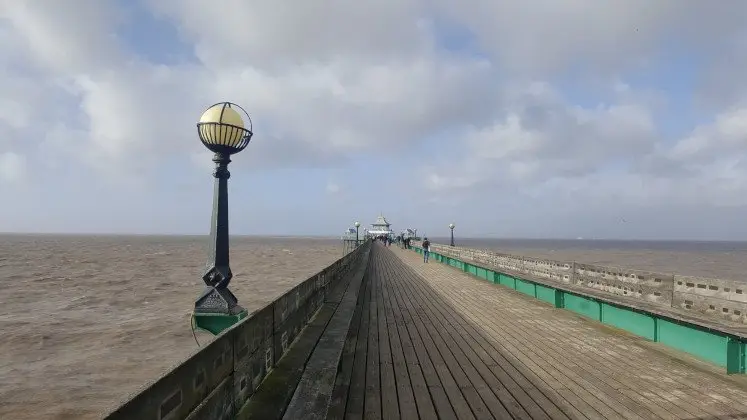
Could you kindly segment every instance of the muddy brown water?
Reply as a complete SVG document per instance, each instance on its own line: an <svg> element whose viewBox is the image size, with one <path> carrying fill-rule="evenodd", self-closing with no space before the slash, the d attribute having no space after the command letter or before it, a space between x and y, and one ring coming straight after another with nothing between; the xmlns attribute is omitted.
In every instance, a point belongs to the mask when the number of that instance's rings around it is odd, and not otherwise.
<svg viewBox="0 0 747 420"><path fill-rule="evenodd" d="M148 237L0 236L0 334L0 419L98 419L130 394L186 357L197 348L190 325L190 311L204 284L201 279L206 255L205 237ZM234 276L230 288L249 311L261 307L341 257L342 249L339 241L318 239L232 237L231 263ZM202 345L211 338L208 334L197 334Z"/></svg>

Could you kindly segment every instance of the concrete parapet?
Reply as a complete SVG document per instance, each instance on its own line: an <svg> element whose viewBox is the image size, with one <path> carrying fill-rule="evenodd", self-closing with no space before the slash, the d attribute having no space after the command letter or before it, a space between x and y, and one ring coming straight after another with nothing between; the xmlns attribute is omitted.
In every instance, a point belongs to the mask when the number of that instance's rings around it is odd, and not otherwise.
<svg viewBox="0 0 747 420"><path fill-rule="evenodd" d="M257 389L262 381L287 351L294 340L321 306L334 286L368 262L370 241L360 246L317 274L298 285L273 302L258 310L217 337L167 373L144 387L105 418L115 420L233 419L237 412Z"/></svg>
<svg viewBox="0 0 747 420"><path fill-rule="evenodd" d="M575 284L586 287L607 292L613 294L631 297L661 304L671 307L674 276L665 274L636 270L574 263L574 276Z"/></svg>
<svg viewBox="0 0 747 420"><path fill-rule="evenodd" d="M747 323L747 283L738 282L731 280L706 278L702 277L674 275L674 281L673 306L680 308L699 312L708 316L738 322Z"/></svg>
<svg viewBox="0 0 747 420"><path fill-rule="evenodd" d="M525 274L555 282L570 284L593 291L636 299L665 307L682 309L703 317L747 324L747 282L740 282L729 280L667 274L624 268L543 259L512 255L488 250L482 250L436 244L431 244L431 250L442 255L465 261L469 261L501 270ZM419 242L412 245L420 246Z"/></svg>

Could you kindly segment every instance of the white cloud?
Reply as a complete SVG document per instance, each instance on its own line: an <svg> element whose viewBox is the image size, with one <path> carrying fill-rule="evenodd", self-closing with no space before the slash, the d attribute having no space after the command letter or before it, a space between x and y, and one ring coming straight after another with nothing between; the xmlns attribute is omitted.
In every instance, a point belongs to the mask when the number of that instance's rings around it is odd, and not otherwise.
<svg viewBox="0 0 747 420"><path fill-rule="evenodd" d="M335 194L339 193L341 188L338 184L331 181L330 180L327 184L325 189L328 194Z"/></svg>
<svg viewBox="0 0 747 420"><path fill-rule="evenodd" d="M394 202L438 202L444 195L468 201L510 192L525 201L541 197L581 208L584 200L610 201L612 196L628 205L652 206L675 202L708 215L708 205L745 206L747 135L746 33L747 4L729 0L717 7L673 1L615 0L601 3L590 0L524 2L423 0L304 3L228 0L219 7L202 1L150 0L140 3L159 18L153 24L173 26L193 58L169 64L156 63L121 31L138 24L129 4L83 0L61 2L0 0L0 46L4 59L0 66L0 148L4 180L31 167L53 189L55 175L74 170L120 185L125 182L156 190L155 178L169 177L166 166L208 172L213 164L196 137L194 123L204 108L219 99L237 102L249 110L256 130L252 142L231 167L258 170L279 167L342 167L353 157L357 166L336 172L336 179L362 178L396 157L411 175L375 180ZM700 62L702 76L678 88L643 85L630 72L654 75L670 50ZM686 97L693 97L693 114L676 116L679 132L671 135L662 117ZM364 202L362 192L344 190L350 202ZM471 44L480 51L443 47L447 43ZM714 110L715 118L692 119L702 109ZM331 194L340 193L339 183L330 181L324 189ZM463 33L460 37L443 33L450 29Z"/></svg>
<svg viewBox="0 0 747 420"><path fill-rule="evenodd" d="M25 176L26 170L26 160L24 156L11 152L7 152L3 153L0 153L0 181L5 182L18 182Z"/></svg>
<svg viewBox="0 0 747 420"><path fill-rule="evenodd" d="M470 129L465 132L464 138L467 154L462 165L452 168L452 173L441 174L439 178L462 181L458 182L442 182L437 184L445 188L464 187L492 179L515 182L542 182L558 177L579 177L602 170L618 161L641 158L654 150L656 142L656 128L649 110L641 104L621 102L615 105L601 105L591 108L583 108L569 104L548 86L540 84L530 84L521 95L514 95L503 115L497 118L492 125L479 129ZM466 180L463 174L472 174Z"/></svg>

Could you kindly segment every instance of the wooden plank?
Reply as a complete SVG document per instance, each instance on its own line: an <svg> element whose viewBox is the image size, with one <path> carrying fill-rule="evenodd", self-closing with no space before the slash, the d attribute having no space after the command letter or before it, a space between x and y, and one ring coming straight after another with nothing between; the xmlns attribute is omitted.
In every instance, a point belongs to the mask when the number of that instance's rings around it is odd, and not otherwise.
<svg viewBox="0 0 747 420"><path fill-rule="evenodd" d="M418 418L437 418L436 410L430 395L424 376L413 347L406 325L409 321L406 317L392 291L386 268L381 263L377 263L382 290L386 291L387 322L389 326L393 326L392 342L392 355L397 379L398 401L401 415L403 419Z"/></svg>
<svg viewBox="0 0 747 420"><path fill-rule="evenodd" d="M413 321L407 308L409 304L402 299L395 291L392 279L395 275L387 268L381 278L385 288L391 292L390 298L395 316L402 320L401 325L397 325L398 330L417 407L420 418L425 419L437 418L442 419L458 419L440 382L430 359L422 353L422 344L418 333L414 328ZM376 263L383 267L379 254Z"/></svg>
<svg viewBox="0 0 747 420"><path fill-rule="evenodd" d="M583 387L579 386L576 382L567 380L568 378L572 379L579 380L578 376L566 369L561 365L549 363L546 365L551 369L545 371L551 375L555 375L557 379L565 381L563 383L581 397L583 401L594 407L596 411L606 417L617 418L641 418L638 414L628 409L615 400L607 400L603 401L594 395L599 394L599 390L591 386L592 392ZM523 362L529 365L538 360L545 360L534 353L532 357L524 358L522 353L506 343L507 348ZM483 326L492 324L491 320L484 317L479 320ZM521 334L531 334L532 329L525 327ZM532 344L538 344L540 340L535 339ZM456 304L464 304L458 300ZM554 372L561 369L560 373ZM646 411L647 416L651 413ZM611 404L615 409L610 408ZM501 341L505 343L506 339ZM502 338L507 338L503 335ZM511 337L515 339L518 337Z"/></svg>
<svg viewBox="0 0 747 420"><path fill-rule="evenodd" d="M534 362L540 362L544 366L553 366L553 361L545 363L543 358L538 361L533 357L521 357L521 352L519 352L519 356L528 367L533 368L539 366ZM542 340L533 340L525 347L536 348L542 344L537 341L546 341L552 338L549 334L542 334ZM595 375L595 371L586 371L585 374L593 376ZM542 353L553 353L550 348ZM591 361L585 361L583 366L591 364ZM619 373L615 375L615 372L610 372L611 377L612 376L619 376ZM583 369L583 368L573 364L578 369ZM652 408L653 411L661 411L654 408ZM562 354L558 359L563 360ZM600 367L596 365L595 369L599 369ZM520 340L521 336L516 338ZM525 326L522 331L526 330ZM518 335L522 335L520 332Z"/></svg>
<svg viewBox="0 0 747 420"><path fill-rule="evenodd" d="M364 418L369 419L382 419L381 404L381 392L380 371L378 321L378 309L377 302L378 298L377 287L378 280L375 276L370 279L370 294L371 292L369 307L369 327L367 357Z"/></svg>
<svg viewBox="0 0 747 420"><path fill-rule="evenodd" d="M490 285L440 265L415 264L415 260L402 253L401 258L417 271L428 275L422 280L438 286L438 293L459 307L460 312L468 313L472 323L485 323L497 342L506 343L503 353L520 358L520 362L533 370L545 370L544 378L550 383L568 382L577 387L575 391L583 395L585 400L590 398L610 400L614 414L600 407L607 415L652 418L702 417L707 414L716 415L744 413L745 388L719 375L690 368L682 362L672 361L646 347L636 344L636 339L622 336L614 336L589 326L590 322L581 322L566 313L545 307L505 289ZM615 350L616 346L636 349L636 357L625 357ZM648 368L656 369L656 374L644 379L637 377ZM605 344L593 344L590 352L589 346L593 341ZM546 375L554 367L553 377ZM571 376L571 381L564 380L564 375ZM581 328L570 328L580 324ZM497 343L490 345L500 348Z"/></svg>
<svg viewBox="0 0 747 420"><path fill-rule="evenodd" d="M419 362L424 367L423 371L437 410L440 417L447 417L453 414L460 419L466 419L475 418L469 405L451 372L435 346L428 332L417 314L422 308L418 303L408 299L402 295L398 279L401 273L389 277L391 288L397 297L404 305L409 317L413 322L408 327ZM443 393L448 398L442 400L437 394Z"/></svg>
<svg viewBox="0 0 747 420"><path fill-rule="evenodd" d="M506 386L497 379L499 375L505 382L512 382L501 369L497 376L492 372L498 366L478 344L459 334L458 329L450 327L443 313L448 313L456 321L459 317L454 313L453 308L446 307L438 304L443 302L439 297L431 294L419 287L412 287L412 299L419 299L426 304L431 305L432 309L431 316L435 319L442 321L440 330L449 334L445 340L449 348L459 348L463 350L463 355L475 365L472 369L475 374L480 374L498 398L495 400L502 402L505 406L504 411L508 408L511 412L510 416L517 418L548 418L548 416L536 402L528 399L528 395L524 394L526 404L532 406L533 416L528 414L511 394ZM565 414L556 408L552 408L552 404L546 404L545 409L550 409L550 417L555 418L566 418ZM575 418L586 418L579 412L571 407L565 407L570 411L575 413ZM505 418L508 413L502 412L501 414L493 413L496 417ZM476 350L483 352L483 360L478 356ZM467 369L471 368L463 360L463 365ZM450 325L458 325L460 322L455 322Z"/></svg>
<svg viewBox="0 0 747 420"><path fill-rule="evenodd" d="M511 378L504 373L501 368L494 363L488 368L493 372L498 374L505 383L507 383L511 390L522 403L529 411L530 418L549 418L542 409L541 404L549 405L551 402L544 400L539 400L539 402L534 398L530 397L525 390L531 387L528 383L523 386L520 386ZM398 271L402 272L404 267L398 267ZM521 412L515 413L521 418Z"/></svg>
<svg viewBox="0 0 747 420"><path fill-rule="evenodd" d="M568 359L559 354L555 360L545 358L549 354L553 354L553 349L548 349L540 353L529 351L528 359L524 359L527 364L532 363L538 359L546 361L546 364L553 366L560 371L560 378L570 377L573 381L568 383L576 392L590 402L607 416L615 415L606 408L606 406L614 407L620 416L636 418L636 414L631 413L626 407L621 405L617 400L620 399L620 393L616 391L601 392L596 386L588 384L588 381L583 380L577 375L569 372L563 364L573 367L578 370L584 370L588 363L580 366L566 360ZM547 335L543 333L541 337L535 335L532 340L526 340L526 349L536 348L543 342L547 340ZM528 328L514 325L513 332L509 337L518 341L522 341ZM594 371L585 371L584 378L594 377ZM655 415L647 410L645 416L650 418ZM585 382L586 387L582 387L577 386L579 381ZM597 395L606 395L603 400L595 396ZM631 405L632 399L626 398L629 407ZM633 402L637 410L641 406ZM509 323L504 320L503 324ZM527 354L527 349L523 352ZM535 329L529 329L530 332Z"/></svg>
<svg viewBox="0 0 747 420"><path fill-rule="evenodd" d="M439 322L438 326L434 325L430 332L433 338L437 337L439 350L446 360L448 365L450 359L452 366L457 365L466 376L461 380L466 383L459 385L463 393L467 390L473 390L475 394L469 397L465 396L476 418L511 418L512 416L497 397L491 390L494 386L500 388L500 384L494 381L489 384L477 370L490 372L482 362L474 366L471 360L464 352L461 346L454 341L449 334L454 328L451 324ZM402 282L402 292L410 299L417 300L424 306L429 304L414 293L409 284ZM433 320L438 318L433 312L429 311L423 314Z"/></svg>
<svg viewBox="0 0 747 420"><path fill-rule="evenodd" d="M553 403L563 402L557 398L551 399L546 398L543 394L554 392L548 389L539 390L532 384L537 382L527 378L525 374L516 369L517 363L504 358L502 354L495 349L492 345L488 344L489 349L494 356L500 361L499 365L505 367L515 377L519 384L519 389L515 389L524 402L532 412L532 417L542 417L547 418L547 415L554 418L566 415L562 412L574 412L577 419L581 410L575 409L571 404L563 404L563 411L559 410ZM436 296L429 296L427 300L436 302L440 299ZM528 391L532 396L523 397L520 391ZM505 373L499 371L498 374L505 377ZM592 409L586 413L596 412ZM542 401L542 404L536 404L537 401ZM542 409L550 412L545 414ZM588 411L591 407L585 407ZM448 311L453 313L453 309ZM477 332L478 336L481 333Z"/></svg>
<svg viewBox="0 0 747 420"><path fill-rule="evenodd" d="M392 343L393 339L390 340L387 314L388 312L384 305L388 298L380 277L380 267L375 267L374 276L374 287L377 297L376 301L379 341L379 358L381 366L380 370L381 380L381 405L382 415L383 419L400 420L400 411L398 397L398 387L392 353L393 347ZM417 412L411 390L409 390L409 395L404 396L408 401L410 411L405 415L405 418L417 418ZM409 386L409 378L406 381ZM407 368L402 364L405 369Z"/></svg>
<svg viewBox="0 0 747 420"><path fill-rule="evenodd" d="M350 386L345 411L345 419L362 419L364 411L367 359L368 341L369 327L371 284L370 278L365 278L366 285L364 293L364 298L361 310L361 323L357 339Z"/></svg>

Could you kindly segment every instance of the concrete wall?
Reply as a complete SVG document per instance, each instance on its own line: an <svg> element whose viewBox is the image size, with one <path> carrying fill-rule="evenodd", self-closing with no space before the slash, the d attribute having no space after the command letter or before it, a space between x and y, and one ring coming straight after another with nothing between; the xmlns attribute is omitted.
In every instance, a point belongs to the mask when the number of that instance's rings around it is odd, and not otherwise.
<svg viewBox="0 0 747 420"><path fill-rule="evenodd" d="M295 338L322 305L329 291L343 279L368 262L363 257L371 242L367 242L323 270L292 289L278 299L252 314L205 346L167 373L145 387L106 418L113 420L171 420L175 419L206 420L231 419L258 387L267 374L285 353Z"/></svg>
<svg viewBox="0 0 747 420"><path fill-rule="evenodd" d="M620 268L550 260L518 256L489 251L433 244L432 251L455 258L505 270L532 275L536 277L645 301L666 307L680 308L707 318L722 319L747 324L747 282L667 274Z"/></svg>

